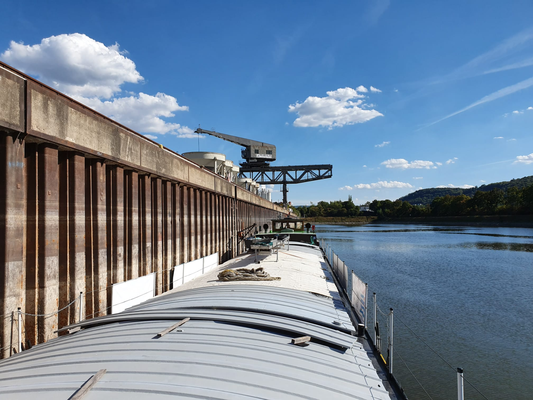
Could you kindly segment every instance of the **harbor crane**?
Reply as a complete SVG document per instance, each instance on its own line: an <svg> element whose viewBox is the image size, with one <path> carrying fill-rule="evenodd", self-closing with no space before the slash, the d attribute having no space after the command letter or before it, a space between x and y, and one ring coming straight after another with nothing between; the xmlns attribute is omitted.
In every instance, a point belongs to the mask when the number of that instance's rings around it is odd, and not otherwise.
<svg viewBox="0 0 533 400"><path fill-rule="evenodd" d="M276 146L274 145L262 142L198 128L194 133L201 134L208 134L239 145L244 147L241 152L241 156L245 160L241 165L239 176L241 178L249 178L261 184L282 184L283 202L285 206L288 204L287 197L288 189L287 185L332 178L332 164L312 165L286 166L270 166L270 162L276 161Z"/></svg>

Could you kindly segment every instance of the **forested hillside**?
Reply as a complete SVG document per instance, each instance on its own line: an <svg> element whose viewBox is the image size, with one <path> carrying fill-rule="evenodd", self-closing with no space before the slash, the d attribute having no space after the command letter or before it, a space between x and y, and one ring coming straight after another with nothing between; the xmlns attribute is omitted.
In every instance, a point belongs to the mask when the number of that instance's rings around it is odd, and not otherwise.
<svg viewBox="0 0 533 400"><path fill-rule="evenodd" d="M529 186L533 185L533 176L528 176L526 177L502 182L492 183L468 189L450 188L439 188L421 189L399 199L399 200L408 202L413 205L430 205L434 199L439 197L465 195L472 198L477 191L488 192L494 189L500 189L505 192L506 192L508 188L515 187L518 189L522 189Z"/></svg>

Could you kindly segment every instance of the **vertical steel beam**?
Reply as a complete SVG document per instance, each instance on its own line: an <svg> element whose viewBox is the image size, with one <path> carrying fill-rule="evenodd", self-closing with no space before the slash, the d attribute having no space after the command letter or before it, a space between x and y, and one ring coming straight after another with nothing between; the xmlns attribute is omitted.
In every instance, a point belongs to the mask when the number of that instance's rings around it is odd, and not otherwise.
<svg viewBox="0 0 533 400"><path fill-rule="evenodd" d="M85 221L85 159L82 154L74 153L69 153L69 216L69 275L71 279L69 290L69 295L70 299L76 298L80 292L85 292L85 234L86 230ZM71 307L70 323L76 323L76 309L80 304ZM85 304L81 304L82 310Z"/></svg>
<svg viewBox="0 0 533 400"><path fill-rule="evenodd" d="M0 179L4 188L3 193L0 194L0 263L1 267L0 276L0 311L2 315L10 314L23 304L25 297L24 249L25 239L25 225L26 219L25 210L24 163L24 141L20 139L17 133L0 133ZM3 355L9 355L9 348L5 348L10 345L11 332L9 319L4 318L1 327L2 331L0 346L4 348Z"/></svg>
<svg viewBox="0 0 533 400"><path fill-rule="evenodd" d="M162 275L163 259L163 197L162 192L163 184L162 180L158 178L154 178L153 180L153 218L153 255L154 253L153 267L156 274L156 295L161 294L163 289Z"/></svg>
<svg viewBox="0 0 533 400"><path fill-rule="evenodd" d="M125 251L124 246L124 170L121 168L116 166L112 168L112 201L111 208L112 242L112 272L111 276L112 281L108 284L123 282L124 280L124 255Z"/></svg>
<svg viewBox="0 0 533 400"><path fill-rule="evenodd" d="M180 264L185 263L190 259L190 219L190 209L189 198L190 200L189 188L185 186L180 187L182 190L181 195L182 205L180 214L181 222L181 234L181 245L182 247L180 260Z"/></svg>
<svg viewBox="0 0 533 400"><path fill-rule="evenodd" d="M143 186L142 201L142 228L143 234L142 238L143 258L143 262L144 266L142 276L146 275L152 272L152 259L153 261L152 252L152 211L151 178L148 176L143 176L142 179Z"/></svg>
<svg viewBox="0 0 533 400"><path fill-rule="evenodd" d="M197 237L196 239L197 231L197 206L196 197L197 189L189 188L189 235L189 244L190 242L189 251L189 261L195 260L197 252Z"/></svg>
<svg viewBox="0 0 533 400"><path fill-rule="evenodd" d="M92 225L93 241L93 278L94 282L93 287L94 311L94 317L106 314L107 300L108 270L107 227L107 202L106 181L106 166L103 160L97 160L93 166L93 190L92 215L93 221Z"/></svg>
<svg viewBox="0 0 533 400"><path fill-rule="evenodd" d="M38 214L38 283L39 291L38 314L49 314L58 310L59 298L59 192L58 153L57 147L42 143L39 147L39 162L38 167L39 173ZM58 320L57 315L46 318L38 317L38 342L44 342L55 336L54 331L58 329Z"/></svg>
<svg viewBox="0 0 533 400"><path fill-rule="evenodd" d="M38 287L37 252L37 224L38 216L37 211L39 178L38 177L38 155L37 144L33 143L26 143L25 148L25 166L26 214L26 237L25 241L26 253L25 257L26 263L26 289L25 312L31 314L37 314L38 306ZM33 343L37 343L37 321L36 317L30 316L25 316L24 323L25 327L26 339Z"/></svg>
<svg viewBox="0 0 533 400"><path fill-rule="evenodd" d="M163 245L163 287L162 291L164 292L170 289L169 282L169 278L172 265L173 231L173 186L170 181L166 181L163 183L164 203L163 235L164 242Z"/></svg>
<svg viewBox="0 0 533 400"><path fill-rule="evenodd" d="M59 219L59 227L58 232L59 236L58 249L58 261L59 289L57 309L62 309L67 306L70 301L69 285L70 281L68 260L69 262L69 234L68 236L69 228L68 209L69 205L68 198L69 194L68 159L68 152L62 151L58 153L59 173L58 207ZM58 314L58 327L62 327L69 324L69 307Z"/></svg>
<svg viewBox="0 0 533 400"><path fill-rule="evenodd" d="M128 272L127 279L134 279L139 277L140 258L139 243L140 232L139 217L139 177L137 172L133 171L128 171L128 183L127 187L128 191L128 208L127 212L128 218L128 228L127 232L128 238L128 250L129 254L128 261Z"/></svg>

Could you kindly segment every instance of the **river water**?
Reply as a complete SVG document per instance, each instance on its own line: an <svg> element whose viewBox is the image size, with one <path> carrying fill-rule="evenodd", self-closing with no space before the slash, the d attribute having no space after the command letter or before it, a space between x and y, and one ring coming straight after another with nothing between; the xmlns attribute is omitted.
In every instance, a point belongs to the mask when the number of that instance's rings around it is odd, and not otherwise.
<svg viewBox="0 0 533 400"><path fill-rule="evenodd" d="M316 230L318 237L325 240L339 257L369 286L369 297L376 291L378 304L383 313L394 308L394 373L411 399L457 400L457 366L464 369L466 400L489 399L533 399L533 229L521 228L455 227L445 226L373 224L362 226L317 225Z"/></svg>

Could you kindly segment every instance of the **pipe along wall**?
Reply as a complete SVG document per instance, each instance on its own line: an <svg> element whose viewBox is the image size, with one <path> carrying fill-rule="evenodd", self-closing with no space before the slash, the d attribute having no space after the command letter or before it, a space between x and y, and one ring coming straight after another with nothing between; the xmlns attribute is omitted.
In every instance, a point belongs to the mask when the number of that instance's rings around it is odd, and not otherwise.
<svg viewBox="0 0 533 400"><path fill-rule="evenodd" d="M0 70L0 262L2 269L0 276L0 339L1 357L9 356L18 346L17 309L22 308L22 347L27 348L57 336L56 330L78 320L81 293L81 306L85 319L109 314L111 303L111 285L156 272L156 295L171 289L171 271L174 266L218 252L221 263L245 251L239 232L255 224L260 226L279 216L284 210L234 185L127 129L20 73L11 74L2 63ZM101 128L92 148L83 135L95 134L89 128L97 122ZM116 135L128 141L127 152L116 151ZM90 121L85 132L76 117ZM105 153L106 141L112 142ZM135 160L137 152L142 156Z"/></svg>

